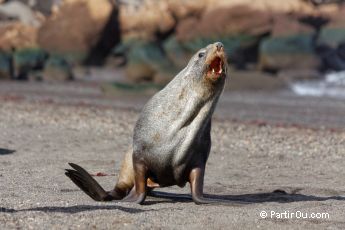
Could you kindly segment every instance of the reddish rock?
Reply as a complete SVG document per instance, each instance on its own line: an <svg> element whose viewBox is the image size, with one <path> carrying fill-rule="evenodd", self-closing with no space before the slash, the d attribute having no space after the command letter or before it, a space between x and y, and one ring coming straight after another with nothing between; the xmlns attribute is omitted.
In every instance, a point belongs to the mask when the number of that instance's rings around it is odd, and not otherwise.
<svg viewBox="0 0 345 230"><path fill-rule="evenodd" d="M299 34L310 34L314 32L314 29L310 26L309 26L298 21L299 15L276 14L275 14L273 17L273 25L272 29L271 36L276 37L287 36Z"/></svg>
<svg viewBox="0 0 345 230"><path fill-rule="evenodd" d="M120 5L120 17L121 27L125 40L131 38L149 40L151 40L155 38L157 34L166 34L173 30L177 23L179 23L184 18L193 16L199 16L204 10L209 3L207 0L191 0L187 1L181 0L169 0L159 1L145 0L138 6L128 4Z"/></svg>
<svg viewBox="0 0 345 230"><path fill-rule="evenodd" d="M245 5L249 6L253 9L261 11L271 12L290 13L294 12L299 13L310 13L314 11L316 11L315 10L314 6L307 1L305 0L286 0L282 1L266 0L254 0L256 1L250 0L222 0L214 1L210 0L209 3L209 8L230 7L232 7L240 5Z"/></svg>
<svg viewBox="0 0 345 230"><path fill-rule="evenodd" d="M196 17L202 14L206 9L206 8L215 3L207 0L191 0L187 1L183 0L170 0L169 3L169 8L172 13L176 18L181 19L193 16L194 17Z"/></svg>
<svg viewBox="0 0 345 230"><path fill-rule="evenodd" d="M124 5L120 6L120 21L122 33L125 39L131 38L142 39L148 40L153 39L155 32L164 33L172 29L176 23L169 9L168 1L151 2L153 1L146 1L140 5L140 7L136 8L129 6Z"/></svg>
<svg viewBox="0 0 345 230"><path fill-rule="evenodd" d="M137 83L147 81L152 81L155 73L155 70L150 66L146 64L148 63L128 63L125 70L126 75L131 82L135 82Z"/></svg>
<svg viewBox="0 0 345 230"><path fill-rule="evenodd" d="M270 13L261 11L255 10L243 5L232 7L221 7L206 12L202 15L201 20L193 19L188 19L181 22L177 28L177 39L183 41L200 37L211 37L234 36L243 34L256 36L270 31L272 27L272 18Z"/></svg>
<svg viewBox="0 0 345 230"><path fill-rule="evenodd" d="M199 21L197 18L191 17L182 21L177 27L176 32L176 36L177 40L182 41L186 41L191 40L195 38L199 35L201 34L201 32L199 28Z"/></svg>
<svg viewBox="0 0 345 230"><path fill-rule="evenodd" d="M333 12L332 13L330 16L331 21L330 22L328 25L330 27L336 27L345 28L345 5L343 5Z"/></svg>
<svg viewBox="0 0 345 230"><path fill-rule="evenodd" d="M53 53L86 53L98 40L102 30L107 22L112 10L112 4L106 0L65 0L59 9L53 15L49 17L40 29L38 35L38 42L41 47Z"/></svg>

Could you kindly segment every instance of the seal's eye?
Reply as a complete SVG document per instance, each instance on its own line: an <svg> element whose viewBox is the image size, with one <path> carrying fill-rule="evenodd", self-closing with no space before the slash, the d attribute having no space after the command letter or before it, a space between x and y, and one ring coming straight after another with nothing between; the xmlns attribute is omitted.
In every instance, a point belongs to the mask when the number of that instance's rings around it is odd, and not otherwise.
<svg viewBox="0 0 345 230"><path fill-rule="evenodd" d="M205 52L201 52L198 54L199 58L203 57L205 54Z"/></svg>

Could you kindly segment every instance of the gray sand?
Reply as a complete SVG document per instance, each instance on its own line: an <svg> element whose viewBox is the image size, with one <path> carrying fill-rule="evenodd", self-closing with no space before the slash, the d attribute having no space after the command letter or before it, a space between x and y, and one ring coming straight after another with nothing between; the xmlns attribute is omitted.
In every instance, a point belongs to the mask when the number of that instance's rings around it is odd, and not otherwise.
<svg viewBox="0 0 345 230"><path fill-rule="evenodd" d="M212 129L213 144L206 172L205 193L223 195L235 200L244 200L251 201L249 205L219 206L199 206L190 201L174 200L148 197L146 205L105 203L93 201L79 190L63 173L68 161L78 163L94 174L102 172L109 176L95 178L107 189L111 189L115 183L123 154L131 142L132 129L139 111L115 107L86 106L66 103L39 103L34 100L18 100L2 96L0 102L0 229L92 229L122 228L139 229L251 229L255 228L268 229L345 229L345 223L345 147L345 132L328 130L269 126L259 126L242 122L232 122L227 118L216 119ZM270 218L271 211L294 213L298 211L310 215L314 213L328 213L328 218ZM158 189L166 192L189 193L189 187L183 188L175 187ZM270 217L260 218L260 211L266 211ZM273 193L276 189L282 191Z"/></svg>

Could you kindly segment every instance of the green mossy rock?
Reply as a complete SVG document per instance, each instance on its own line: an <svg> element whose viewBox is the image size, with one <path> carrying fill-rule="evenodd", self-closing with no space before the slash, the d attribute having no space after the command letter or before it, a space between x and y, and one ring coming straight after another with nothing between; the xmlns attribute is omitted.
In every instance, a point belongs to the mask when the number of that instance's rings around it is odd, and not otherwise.
<svg viewBox="0 0 345 230"><path fill-rule="evenodd" d="M48 81L60 81L71 80L73 79L73 75L71 66L67 60L63 57L59 56L52 56L47 60L43 73L43 80Z"/></svg>
<svg viewBox="0 0 345 230"><path fill-rule="evenodd" d="M299 35L294 35L283 37L275 37L264 39L261 43L259 49L259 68L263 70L273 70L277 71L283 69L313 69L319 67L320 61L314 52L312 41L312 34L301 34Z"/></svg>
<svg viewBox="0 0 345 230"><path fill-rule="evenodd" d="M11 55L8 55L10 54L4 52L0 52L0 79L10 79L12 77L11 74Z"/></svg>
<svg viewBox="0 0 345 230"><path fill-rule="evenodd" d="M37 48L29 48L25 49L19 50L15 52L14 51L13 58L15 74L16 78L23 79L27 79L29 72L34 71L41 70L44 68L44 64L48 56L46 52L44 50Z"/></svg>
<svg viewBox="0 0 345 230"><path fill-rule="evenodd" d="M177 38L173 36L169 38L163 43L163 46L167 57L173 64L175 66L179 69L183 68L189 60L193 54L193 53L189 51L184 47L182 43L179 42L175 39Z"/></svg>
<svg viewBox="0 0 345 230"><path fill-rule="evenodd" d="M345 28L330 28L324 27L326 28L321 29L317 42L319 44L327 45L333 48L337 48L340 43L344 43L345 41Z"/></svg>
<svg viewBox="0 0 345 230"><path fill-rule="evenodd" d="M300 35L295 35L283 37L273 37L265 39L264 39L260 45L260 52L270 54L296 54L303 53L310 54L314 52L313 50L312 41L312 35L302 34Z"/></svg>
<svg viewBox="0 0 345 230"><path fill-rule="evenodd" d="M135 82L150 81L154 81L154 75L158 72L172 73L175 72L174 66L165 54L162 48L159 47L159 45L153 42L132 42L128 50L127 54L127 58L126 73L130 80Z"/></svg>

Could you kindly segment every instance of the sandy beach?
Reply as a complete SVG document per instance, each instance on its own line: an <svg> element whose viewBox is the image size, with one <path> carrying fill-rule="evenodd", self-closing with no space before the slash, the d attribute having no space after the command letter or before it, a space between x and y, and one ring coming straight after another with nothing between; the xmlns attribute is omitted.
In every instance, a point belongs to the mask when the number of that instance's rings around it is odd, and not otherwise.
<svg viewBox="0 0 345 230"><path fill-rule="evenodd" d="M121 98L102 97L97 88L93 87L79 91L76 85L61 87L57 86L13 83L1 83L0 90L0 229L7 229L138 229L313 229L344 229L345 185L344 175L345 147L345 102L333 99L301 98L297 99L285 93L235 93L225 92L216 112L212 132L213 144L206 171L205 192L229 199L247 201L248 205L220 206L199 206L188 200L176 200L148 197L145 205L94 202L82 192L63 174L68 162L74 162L83 166L92 174L103 173L107 176L95 177L106 189L111 189L115 184L121 160L131 141L132 129L142 105L149 97ZM189 193L189 186L184 188L174 187L158 189L165 192ZM35 86L46 90L36 94ZM264 212L268 215L264 219L259 215ZM297 218L300 213L306 218Z"/></svg>

